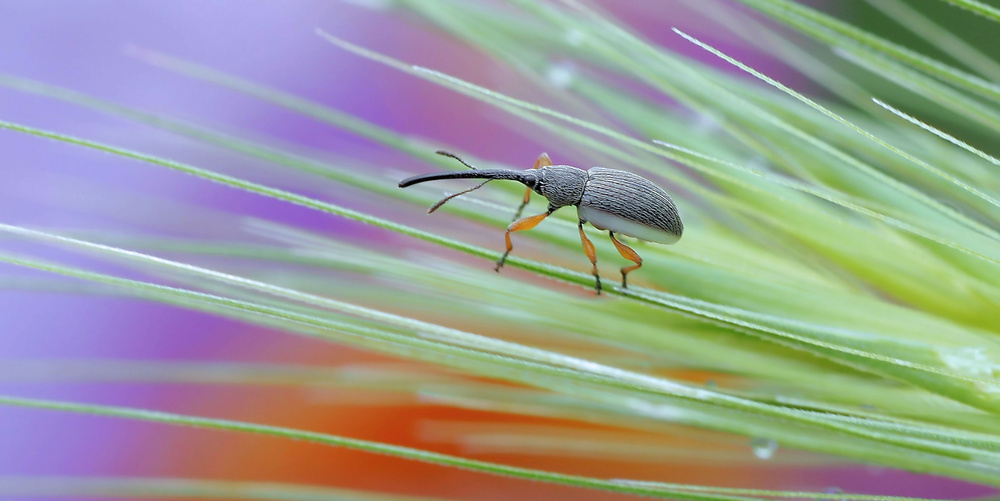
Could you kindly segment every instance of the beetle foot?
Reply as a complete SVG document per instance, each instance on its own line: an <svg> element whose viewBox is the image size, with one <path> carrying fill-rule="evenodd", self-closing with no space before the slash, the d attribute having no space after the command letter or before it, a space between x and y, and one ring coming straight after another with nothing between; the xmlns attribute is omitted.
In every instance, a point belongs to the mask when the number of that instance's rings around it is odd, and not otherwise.
<svg viewBox="0 0 1000 501"><path fill-rule="evenodd" d="M510 251L508 250L509 251L505 252L497 262L494 271L498 273L499 273L500 269L503 267L508 256Z"/></svg>

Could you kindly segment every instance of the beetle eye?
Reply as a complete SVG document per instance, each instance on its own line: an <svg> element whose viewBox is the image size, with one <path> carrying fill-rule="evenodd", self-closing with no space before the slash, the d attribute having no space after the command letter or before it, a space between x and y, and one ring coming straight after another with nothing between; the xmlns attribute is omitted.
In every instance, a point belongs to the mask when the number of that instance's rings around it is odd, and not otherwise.
<svg viewBox="0 0 1000 501"><path fill-rule="evenodd" d="M533 190L536 190L539 184L539 180L537 176L533 175L533 173L528 173L530 174L525 176L522 182L529 188Z"/></svg>

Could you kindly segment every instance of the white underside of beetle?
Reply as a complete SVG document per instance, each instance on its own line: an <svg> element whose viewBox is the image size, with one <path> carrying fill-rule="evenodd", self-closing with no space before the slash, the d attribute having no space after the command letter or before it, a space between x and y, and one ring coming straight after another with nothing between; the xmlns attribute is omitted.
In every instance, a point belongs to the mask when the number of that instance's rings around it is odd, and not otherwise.
<svg viewBox="0 0 1000 501"><path fill-rule="evenodd" d="M655 243L668 244L676 243L680 237L669 232L629 220L613 214L587 207L578 206L578 215L580 219L588 222L598 229L611 231Z"/></svg>

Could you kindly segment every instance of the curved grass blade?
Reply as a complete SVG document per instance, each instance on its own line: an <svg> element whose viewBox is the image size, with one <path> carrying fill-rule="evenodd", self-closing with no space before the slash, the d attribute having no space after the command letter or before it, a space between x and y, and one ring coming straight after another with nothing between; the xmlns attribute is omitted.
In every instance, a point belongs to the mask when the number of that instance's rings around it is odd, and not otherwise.
<svg viewBox="0 0 1000 501"><path fill-rule="evenodd" d="M955 113L966 117L995 131L1000 132L1000 114L995 107L988 105L920 72L888 58L864 52L851 52L834 48L835 53L858 66L883 77Z"/></svg>
<svg viewBox="0 0 1000 501"><path fill-rule="evenodd" d="M574 368L561 368L542 363L530 362L452 346L411 336L370 329L258 304L88 272L11 257L0 256L0 261L126 288L141 296L150 295L186 306L218 313L230 309L243 312L239 319L263 318L265 323L277 322L284 328L327 339L334 333L336 339L395 355L448 365L488 376L510 378L520 383L568 392L625 406L624 409L650 418L675 420L679 416L690 416L698 426L760 436L760 429L778 427L785 443L862 458L868 461L882 459L903 467L944 472L961 477L991 483L997 479L995 467L984 463L989 455L985 449L956 445L960 443L974 443L962 438L963 434L931 440L900 436L885 431L865 430L865 421L845 425L824 418L823 413L766 405L708 390L693 388L661 378L655 378L541 350L527 350L551 355L548 360ZM667 414L663 414L662 405L648 400L655 395L676 399L677 403L705 401L714 407L702 407L710 413L677 414L676 406L667 405ZM889 453L871 445L858 450L843 441L845 434L909 449L909 454ZM711 416L724 407L737 412L723 421ZM819 430L838 431L833 441L824 440ZM787 435L801 424L819 427L801 429L806 435ZM638 391L635 397L624 397L614 393ZM968 463L971 454L978 458L979 463ZM566 377L580 382L566 384ZM504 367L516 370L496 372ZM788 419L773 419L782 416Z"/></svg>
<svg viewBox="0 0 1000 501"><path fill-rule="evenodd" d="M932 43L945 53L963 63L969 68L975 70L981 75L994 81L1000 81L1000 64L969 43L914 8L899 0L865 0L870 6L881 11L889 17L896 21L899 26ZM993 10L994 14L1000 14L1000 11Z"/></svg>
<svg viewBox="0 0 1000 501"><path fill-rule="evenodd" d="M569 356L476 335L400 316L352 305L342 302L188 265L96 244L4 225L2 229L21 234L112 253L189 273L193 273L274 295L379 321L429 334L451 345L515 357L523 361L568 369L577 376L603 383L614 382L622 388L629 388L688 400L705 402L724 407L788 418L826 428L832 423L828 420L718 393L694 388L670 381L616 368ZM912 441L897 439L883 435L871 435L859 428L834 425L838 431L906 446L922 448L931 444L920 445ZM282 318L298 318L293 313L267 310ZM400 342L413 343L414 339L396 338ZM949 453L944 450L932 446L936 453ZM302 317L307 323L316 321ZM119 279L121 283L133 283ZM1000 443L996 449L1000 451Z"/></svg>
<svg viewBox="0 0 1000 501"><path fill-rule="evenodd" d="M881 139L814 101L727 55L707 44L675 28L672 30L689 41L770 85L786 93L843 125L847 126L868 139L928 171L946 181L956 185L996 207L1000 209L1000 201L970 185L918 159ZM958 212L945 206L936 200L901 182L872 169L868 172L882 182L890 185L914 197L921 202L937 208L938 210L994 239L1000 238L995 230L978 223Z"/></svg>
<svg viewBox="0 0 1000 501"><path fill-rule="evenodd" d="M35 408L122 418L180 426L248 433L278 437L358 450L440 465L460 468L479 472L578 487L597 489L613 492L700 501L731 500L740 498L687 491L627 485L588 477L555 473L474 460L418 449L328 434L275 426L256 424L238 421L208 418L123 407L81 404L68 402L0 396L0 405Z"/></svg>
<svg viewBox="0 0 1000 501"><path fill-rule="evenodd" d="M614 289L617 293L655 305L662 306L741 329L749 328L768 337L777 335L784 340L791 340L803 347L822 348L817 353L854 366L915 384L946 396L992 412L1000 412L1000 405L978 386L989 388L996 383L966 376L894 357L881 356L866 349L854 348L812 338L827 329L817 325L800 334L784 330L790 328L801 332L802 322L790 322L765 315L743 312L739 309L713 306L703 301L689 301L678 296L660 294L654 295L637 290ZM187 165L109 146L7 123L0 122L1 127L68 142L168 167L224 184L319 210L336 214L437 243L478 256L497 255L478 247L464 244L442 237L302 196ZM591 277L564 269L527 260L518 259L511 262L530 270L540 272L554 278L589 285ZM952 381L932 378L928 374L936 374L956 379ZM858 363L860 359L876 360L882 364ZM840 338L841 343L856 336ZM707 306L717 311L707 310ZM14 227L6 226L9 231Z"/></svg>
<svg viewBox="0 0 1000 501"><path fill-rule="evenodd" d="M994 21L1000 22L1000 10L983 3L976 0L941 0L964 9L968 10L982 16Z"/></svg>
<svg viewBox="0 0 1000 501"><path fill-rule="evenodd" d="M1000 160L982 151L971 146L967 143L932 126L885 103L878 99L873 99L873 102L897 116L919 127L924 130L933 134L979 157L996 166L1000 166Z"/></svg>
<svg viewBox="0 0 1000 501"><path fill-rule="evenodd" d="M873 352L841 345L836 342L847 338L836 335L836 331L822 326L808 326L766 315L663 293L620 290L622 294L651 304L663 306L731 326L747 329L751 332L764 334L765 338L777 335L779 340L788 340L826 352L835 360L856 357L896 367L887 371L872 364L861 364L860 368L900 377L899 371L908 369L953 378L973 384L992 385L991 381L983 380L894 357L883 356ZM504 353L516 352L520 356L561 365L552 355L512 345L475 336L475 341L459 341L466 336L453 329L443 328L400 316L377 311L322 297L189 265L112 247L13 226L0 223L0 230L24 236L98 251L145 262L182 272L195 274L299 302L361 316L424 332L429 332L466 346L482 348L485 342L493 346L492 350ZM926 383L925 377L911 376L902 378L967 403L992 409L991 404L976 393L969 395L963 385ZM578 361L568 362L576 366Z"/></svg>
<svg viewBox="0 0 1000 501"><path fill-rule="evenodd" d="M1000 103L1000 86L961 71L847 24L803 5L787 0L739 0L740 2L766 14L806 34L831 45L852 52L858 52L862 50L874 50L885 55L966 90ZM945 0L955 2L960 0Z"/></svg>
<svg viewBox="0 0 1000 501"><path fill-rule="evenodd" d="M239 499L277 501L431 501L444 498L415 497L297 484L190 479L186 478L138 478L25 476L21 477L0 477L0 496L23 498L37 497L56 498L66 497L74 499L89 498L158 498Z"/></svg>

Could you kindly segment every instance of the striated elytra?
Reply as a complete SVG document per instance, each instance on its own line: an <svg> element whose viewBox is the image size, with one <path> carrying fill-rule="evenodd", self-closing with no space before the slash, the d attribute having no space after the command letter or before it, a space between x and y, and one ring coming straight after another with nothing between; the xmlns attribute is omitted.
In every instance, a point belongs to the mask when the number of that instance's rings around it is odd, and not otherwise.
<svg viewBox="0 0 1000 501"><path fill-rule="evenodd" d="M622 243L614 235L618 233L655 243L673 244L682 237L683 225L676 207L669 195L661 188L645 178L626 171L596 167L587 170L565 165L553 165L547 154L541 153L531 170L521 171L506 169L477 169L453 154L443 151L437 153L458 160L471 171L424 174L408 178L398 182L401 188L428 181L466 178L487 180L474 187L448 196L430 208L431 213L452 198L472 191L495 179L518 181L527 187L523 201L505 235L506 251L496 264L495 270L499 271L512 249L511 232L531 229L556 210L565 206L576 206L578 210L579 232L585 253L592 262L596 293L601 293L601 283L597 268L595 247L583 231L583 224L588 222L598 229L607 230L614 245L621 255L635 264L621 268L623 288L627 287L627 274L642 266L642 259L633 249ZM538 215L520 218L520 214L528 202L532 190L546 198L549 203L547 212Z"/></svg>

